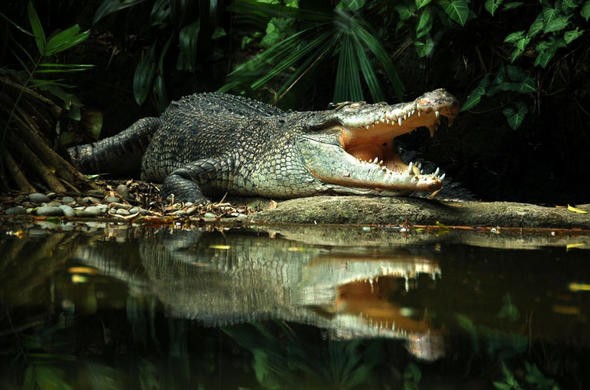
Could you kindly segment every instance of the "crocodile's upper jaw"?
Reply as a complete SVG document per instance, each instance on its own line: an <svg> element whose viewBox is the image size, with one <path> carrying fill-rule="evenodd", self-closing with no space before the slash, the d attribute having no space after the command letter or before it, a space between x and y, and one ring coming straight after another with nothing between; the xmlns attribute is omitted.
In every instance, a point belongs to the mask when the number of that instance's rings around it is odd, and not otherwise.
<svg viewBox="0 0 590 390"><path fill-rule="evenodd" d="M444 174L439 176L438 168L434 173L423 174L418 164L411 163L407 165L401 161L393 145L394 138L420 127L428 127L432 136L440 122L440 117L446 117L450 125L458 113L459 106L458 100L444 90L440 89L425 94L411 102L392 105L383 104L345 103L337 107L334 112L338 124L326 127L316 139L313 135L308 137L307 152L303 153L307 168L313 176L330 186L337 192L356 192L347 188L360 188L380 193L405 193L415 191L434 191L441 188ZM327 133L336 139L332 142L325 142Z"/></svg>

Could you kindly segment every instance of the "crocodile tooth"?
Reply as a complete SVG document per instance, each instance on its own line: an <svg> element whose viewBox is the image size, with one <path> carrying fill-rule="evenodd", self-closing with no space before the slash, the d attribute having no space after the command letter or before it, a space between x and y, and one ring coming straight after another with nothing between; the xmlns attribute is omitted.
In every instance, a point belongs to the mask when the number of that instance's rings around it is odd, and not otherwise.
<svg viewBox="0 0 590 390"><path fill-rule="evenodd" d="M436 118L439 118L440 114L441 113L437 110L436 109L435 114Z"/></svg>
<svg viewBox="0 0 590 390"><path fill-rule="evenodd" d="M382 166L384 162L385 161L381 160L378 162L380 163L378 164Z"/></svg>
<svg viewBox="0 0 590 390"><path fill-rule="evenodd" d="M372 162L373 164L377 164L379 160L378 161L378 157L375 157L373 161Z"/></svg>
<svg viewBox="0 0 590 390"><path fill-rule="evenodd" d="M407 174L408 172L408 174L412 174L413 172L413 162L410 162L408 166Z"/></svg>
<svg viewBox="0 0 590 390"><path fill-rule="evenodd" d="M401 126L403 122L402 118L400 117L398 117L398 125Z"/></svg>
<svg viewBox="0 0 590 390"><path fill-rule="evenodd" d="M419 109L418 111L417 114L418 112L418 117L421 117L421 112Z"/></svg>
<svg viewBox="0 0 590 390"><path fill-rule="evenodd" d="M420 168L419 163L418 163L414 165L413 170L414 175L416 175L417 176L422 174L422 172Z"/></svg>
<svg viewBox="0 0 590 390"><path fill-rule="evenodd" d="M435 177L438 176L439 172L440 174L440 168L439 170L438 166L433 174Z"/></svg>
<svg viewBox="0 0 590 390"><path fill-rule="evenodd" d="M439 178L440 181L443 181L446 175L446 173L443 173Z"/></svg>

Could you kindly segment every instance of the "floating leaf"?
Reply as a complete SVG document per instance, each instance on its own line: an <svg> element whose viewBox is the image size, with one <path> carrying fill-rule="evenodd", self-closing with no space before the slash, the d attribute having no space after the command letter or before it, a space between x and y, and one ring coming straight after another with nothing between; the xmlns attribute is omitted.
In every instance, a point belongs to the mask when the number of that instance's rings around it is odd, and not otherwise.
<svg viewBox="0 0 590 390"><path fill-rule="evenodd" d="M588 211L578 208L572 206L568 204L567 206L567 210L574 213L583 214L587 214L588 212Z"/></svg>

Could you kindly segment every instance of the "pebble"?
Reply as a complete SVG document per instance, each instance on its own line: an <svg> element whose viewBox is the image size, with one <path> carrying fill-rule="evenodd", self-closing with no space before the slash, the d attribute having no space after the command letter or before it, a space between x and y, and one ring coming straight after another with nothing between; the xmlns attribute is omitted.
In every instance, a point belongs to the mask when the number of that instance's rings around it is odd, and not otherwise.
<svg viewBox="0 0 590 390"><path fill-rule="evenodd" d="M59 207L55 206L41 206L36 209L36 214L40 216L59 216L64 215L64 214L63 210Z"/></svg>
<svg viewBox="0 0 590 390"><path fill-rule="evenodd" d="M120 202L120 198L115 196L107 196L105 199L106 202L111 203L115 203Z"/></svg>
<svg viewBox="0 0 590 390"><path fill-rule="evenodd" d="M79 210L75 210L75 214L78 216L85 217L95 217L101 215L106 211L106 207L104 208L103 208L99 206L89 206Z"/></svg>
<svg viewBox="0 0 590 390"><path fill-rule="evenodd" d="M138 207L133 207L129 209L129 213L131 214L135 214L141 211L142 210Z"/></svg>
<svg viewBox="0 0 590 390"><path fill-rule="evenodd" d="M14 206L16 207L12 207L8 208L4 211L5 215L22 215L26 213L26 209L24 207L20 206Z"/></svg>
<svg viewBox="0 0 590 390"><path fill-rule="evenodd" d="M217 217L214 213L208 212L207 212L202 216L205 218L215 218Z"/></svg>
<svg viewBox="0 0 590 390"><path fill-rule="evenodd" d="M116 187L116 191L120 194L123 199L127 199L129 195L129 190L127 186L123 184L121 184Z"/></svg>
<svg viewBox="0 0 590 390"><path fill-rule="evenodd" d="M76 202L76 200L72 197L68 196L64 196L61 200L63 204L71 204Z"/></svg>
<svg viewBox="0 0 590 390"><path fill-rule="evenodd" d="M130 215L130 212L128 210L121 208L120 208L116 210L116 214L121 215L127 216L125 215Z"/></svg>
<svg viewBox="0 0 590 390"><path fill-rule="evenodd" d="M100 203L100 200L96 198L88 196L87 196L81 199L81 201L82 203L87 204L96 204Z"/></svg>
<svg viewBox="0 0 590 390"><path fill-rule="evenodd" d="M29 200L34 203L38 204L48 202L50 201L50 199L47 195L40 193L32 193L28 195Z"/></svg>
<svg viewBox="0 0 590 390"><path fill-rule="evenodd" d="M75 212L73 208L71 206L67 205L60 205L59 208L63 211L63 215L64 215L67 217L71 217L75 216Z"/></svg>

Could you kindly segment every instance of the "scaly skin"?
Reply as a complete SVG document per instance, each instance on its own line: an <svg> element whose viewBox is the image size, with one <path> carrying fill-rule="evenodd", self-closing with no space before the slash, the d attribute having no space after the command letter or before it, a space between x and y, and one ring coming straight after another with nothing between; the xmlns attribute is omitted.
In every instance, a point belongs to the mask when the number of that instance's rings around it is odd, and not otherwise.
<svg viewBox="0 0 590 390"><path fill-rule="evenodd" d="M215 93L194 94L172 103L160 118L144 118L119 135L93 144L71 148L70 153L74 162L85 171L103 171L105 161L127 166L128 154L135 160L140 150L147 144L141 167L142 180L163 182L162 193L165 197L173 195L176 201L207 202L207 196L229 194L278 198L290 198L332 193L394 195L417 191L435 191L441 188L444 175L439 176L438 170L430 174L423 174L417 165L403 163L394 150L394 138L420 127L428 127L433 135L442 115L452 122L459 110L459 102L442 88L423 95L411 102L389 105L384 103L368 104L363 102L339 103L332 110L309 112L284 112L275 107L242 97Z"/></svg>

